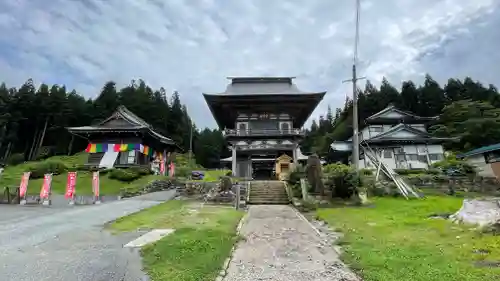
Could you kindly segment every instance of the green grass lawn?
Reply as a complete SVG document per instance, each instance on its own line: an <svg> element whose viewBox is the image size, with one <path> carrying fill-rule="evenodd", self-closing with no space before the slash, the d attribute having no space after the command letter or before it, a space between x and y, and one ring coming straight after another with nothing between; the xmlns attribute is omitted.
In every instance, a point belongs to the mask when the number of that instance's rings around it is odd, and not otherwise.
<svg viewBox="0 0 500 281"><path fill-rule="evenodd" d="M465 226L457 225L443 219L428 219L429 215L437 213L455 213L461 206L463 199L452 197L445 197L431 196L425 199L407 201L403 199L391 198L371 198L375 206L367 207L350 207L327 209L318 209L317 214L318 218L327 222L345 235L341 242L344 252L343 259L367 281L428 281L432 280L447 281L473 281L500 280L500 268L482 267L475 266L475 263L483 261L500 262L500 237L487 234L482 234ZM486 249L486 253L476 253Z"/></svg>
<svg viewBox="0 0 500 281"><path fill-rule="evenodd" d="M164 178L163 176L156 176L152 175L142 177L130 183L123 182L109 178L107 173L100 175L100 191L101 195L117 195L120 193L120 189L140 185L145 185L149 182L155 179ZM14 166L8 166L0 176L0 187L2 188L6 186L19 186L20 184L23 173L29 170L28 167L38 162L33 161ZM92 195L92 173L85 171L77 171L76 194L79 195ZM83 164L87 161L88 153L79 153L72 156L55 156L46 160L51 161L62 161L69 167ZM55 194L64 194L66 188L67 174L63 174L53 176L52 183L52 192ZM39 194L43 183L43 179L30 179L28 186L28 194Z"/></svg>
<svg viewBox="0 0 500 281"><path fill-rule="evenodd" d="M186 281L215 280L224 262L237 240L236 227L244 212L237 211L229 207L213 206L191 201L173 200L119 219L107 227L114 232L134 231L141 228L172 228L176 231L155 243L144 247L142 251L144 268L153 281Z"/></svg>

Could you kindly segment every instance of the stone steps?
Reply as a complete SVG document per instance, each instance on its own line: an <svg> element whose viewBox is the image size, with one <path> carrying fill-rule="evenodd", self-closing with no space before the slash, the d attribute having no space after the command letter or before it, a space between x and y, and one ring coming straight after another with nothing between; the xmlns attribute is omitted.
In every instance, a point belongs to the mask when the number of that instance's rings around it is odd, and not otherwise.
<svg viewBox="0 0 500 281"><path fill-rule="evenodd" d="M264 181L260 182L255 180L251 185L249 197L249 204L256 204L260 205L271 204L290 204L285 188L284 183L277 181Z"/></svg>

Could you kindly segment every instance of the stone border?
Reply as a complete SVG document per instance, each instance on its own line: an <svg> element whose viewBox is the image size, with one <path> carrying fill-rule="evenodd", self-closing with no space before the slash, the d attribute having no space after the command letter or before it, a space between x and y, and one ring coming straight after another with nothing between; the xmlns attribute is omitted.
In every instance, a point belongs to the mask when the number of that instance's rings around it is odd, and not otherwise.
<svg viewBox="0 0 500 281"><path fill-rule="evenodd" d="M320 238L324 239L324 237L321 231L316 227L302 214L295 208L292 208L297 216L302 220L306 222L316 233Z"/></svg>
<svg viewBox="0 0 500 281"><path fill-rule="evenodd" d="M215 281L223 281L227 274L227 271L229 267L231 261L233 257L233 254L237 247L239 243L240 242L234 244L227 259L226 257L226 259L219 273L220 274L216 277ZM248 216L248 212L246 212L244 216L241 218L239 223L236 229L236 235L239 236L240 234L241 229Z"/></svg>

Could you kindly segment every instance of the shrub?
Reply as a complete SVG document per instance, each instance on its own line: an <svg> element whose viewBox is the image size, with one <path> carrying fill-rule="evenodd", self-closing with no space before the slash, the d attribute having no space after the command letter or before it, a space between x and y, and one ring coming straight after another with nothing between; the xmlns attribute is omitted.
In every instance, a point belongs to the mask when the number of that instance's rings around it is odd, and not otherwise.
<svg viewBox="0 0 500 281"><path fill-rule="evenodd" d="M152 174L152 170L147 167L132 167L128 169L140 175L141 176L143 176Z"/></svg>
<svg viewBox="0 0 500 281"><path fill-rule="evenodd" d="M110 172L109 177L111 179L115 179L119 181L126 182L130 182L135 180L141 177L141 175L131 169L114 169Z"/></svg>
<svg viewBox="0 0 500 281"><path fill-rule="evenodd" d="M452 175L457 174L475 174L476 170L474 166L461 159L457 159L455 155L451 154L450 155L445 158L445 159L432 164L432 167L444 172L444 173Z"/></svg>
<svg viewBox="0 0 500 281"><path fill-rule="evenodd" d="M21 164L25 161L24 154L22 153L14 153L7 158L6 163L6 164L11 165L16 165Z"/></svg>
<svg viewBox="0 0 500 281"><path fill-rule="evenodd" d="M54 155L52 147L44 146L45 147L40 147L40 148L36 156L35 155L35 160L38 161L46 159Z"/></svg>
<svg viewBox="0 0 500 281"><path fill-rule="evenodd" d="M175 172L175 176L178 177L182 177L186 178L190 176L191 176L192 169L190 167L182 166L176 166Z"/></svg>
<svg viewBox="0 0 500 281"><path fill-rule="evenodd" d="M45 161L37 163L28 168L31 173L30 178L36 179L37 178L43 178L44 174L52 173L52 174L56 175L61 174L67 171L68 171L68 167L61 161L58 161L53 160L49 161Z"/></svg>
<svg viewBox="0 0 500 281"><path fill-rule="evenodd" d="M341 164L330 164L324 167L327 172L327 175L325 184L332 190L332 195L335 197L339 197L345 199L347 199L358 193L358 188L362 186L362 180L363 173L358 174L353 168L347 165Z"/></svg>
<svg viewBox="0 0 500 281"><path fill-rule="evenodd" d="M220 187L221 191L228 191L232 189L232 182L230 177L224 176L225 177L221 177L220 182Z"/></svg>
<svg viewBox="0 0 500 281"><path fill-rule="evenodd" d="M373 175L373 170L365 168L364 168L360 170L360 172L362 175L369 176Z"/></svg>

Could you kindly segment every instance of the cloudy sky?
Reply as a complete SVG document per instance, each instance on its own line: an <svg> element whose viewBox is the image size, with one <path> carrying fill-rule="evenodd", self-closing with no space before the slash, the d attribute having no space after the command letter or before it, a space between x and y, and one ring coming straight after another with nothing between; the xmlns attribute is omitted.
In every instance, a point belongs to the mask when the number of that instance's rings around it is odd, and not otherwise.
<svg viewBox="0 0 500 281"><path fill-rule="evenodd" d="M340 81L349 78L353 45L355 0L105 0L0 0L0 79L12 86L18 86L31 76L36 82L64 84L88 97L95 97L105 81L112 80L123 86L132 79L141 78L154 87L164 86L168 91L178 90L199 126L216 126L200 93L224 91L227 76L296 76L300 89L315 91L325 90L329 93L313 115L318 116L329 104L333 107L341 106L350 87ZM360 56L360 74L377 83L384 75L397 86L404 78L420 81L423 74L429 73L442 83L449 77L471 76L483 82L500 85L498 67L500 60L500 0L362 0Z"/></svg>

